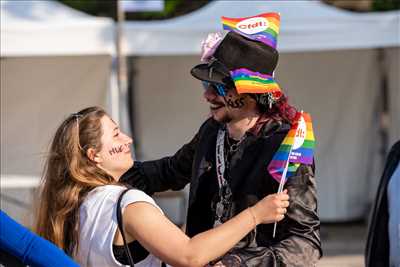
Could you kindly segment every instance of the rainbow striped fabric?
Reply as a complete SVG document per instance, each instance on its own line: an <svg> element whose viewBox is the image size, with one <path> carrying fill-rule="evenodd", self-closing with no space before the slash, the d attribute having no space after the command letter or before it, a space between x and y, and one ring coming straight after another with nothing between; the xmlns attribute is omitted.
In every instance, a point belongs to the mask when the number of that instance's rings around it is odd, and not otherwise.
<svg viewBox="0 0 400 267"><path fill-rule="evenodd" d="M250 39L262 42L276 49L277 45L277 38L279 33L280 25L280 17L279 13L264 13L259 15L249 17L241 18L235 18L221 17L222 22L224 30L234 31Z"/></svg>
<svg viewBox="0 0 400 267"><path fill-rule="evenodd" d="M264 74L257 72L253 72L245 68L240 68L242 69L237 69L230 72L231 77L234 82L236 89L239 94L244 93L257 93L280 92L281 90L279 86L276 82L271 75Z"/></svg>
<svg viewBox="0 0 400 267"><path fill-rule="evenodd" d="M306 164L313 164L313 158L315 145L315 141L312 124L311 117L308 113L302 113L298 113L298 123L294 123L268 166L268 170L271 175L276 181L280 182L287 162L289 160L286 179L294 175L301 163Z"/></svg>

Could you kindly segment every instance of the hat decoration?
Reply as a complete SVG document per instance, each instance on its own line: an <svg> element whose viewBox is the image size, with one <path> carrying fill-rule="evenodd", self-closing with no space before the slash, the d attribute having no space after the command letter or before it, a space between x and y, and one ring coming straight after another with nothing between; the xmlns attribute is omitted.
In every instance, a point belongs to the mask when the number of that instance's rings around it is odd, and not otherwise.
<svg viewBox="0 0 400 267"><path fill-rule="evenodd" d="M277 45L277 37L279 33L280 25L280 17L279 13L265 13L258 15L249 17L241 18L235 18L221 17L223 25L223 30L234 31L248 38L253 40L262 42L271 47L276 49Z"/></svg>
<svg viewBox="0 0 400 267"><path fill-rule="evenodd" d="M209 62L211 59L216 49L223 39L224 35L220 32L216 32L218 33L212 33L208 34L207 38L201 42L201 59L199 59L203 62Z"/></svg>
<svg viewBox="0 0 400 267"><path fill-rule="evenodd" d="M242 18L233 18L223 17L221 18L224 30L233 31L247 38L264 44L276 50L277 44L277 38L279 33L280 23L280 15L277 13L264 13L259 15ZM274 79L273 75L265 73L257 72L253 70L245 68L230 70L231 77L239 94L243 93L266 94L270 106L279 99L282 94L282 92L278 84Z"/></svg>
<svg viewBox="0 0 400 267"><path fill-rule="evenodd" d="M253 72L245 68L241 68L236 70L230 71L231 77L235 84L236 89L239 94L244 93L267 93L281 91L279 86L276 82L271 75L259 73L260 72Z"/></svg>

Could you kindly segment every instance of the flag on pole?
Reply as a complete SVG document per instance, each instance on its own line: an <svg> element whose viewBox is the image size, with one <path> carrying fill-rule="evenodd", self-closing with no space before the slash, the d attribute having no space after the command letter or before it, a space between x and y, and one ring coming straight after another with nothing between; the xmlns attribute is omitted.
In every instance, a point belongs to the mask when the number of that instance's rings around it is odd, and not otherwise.
<svg viewBox="0 0 400 267"><path fill-rule="evenodd" d="M312 123L310 114L302 112L298 114L298 118L297 122L293 124L287 135L278 149L268 167L268 170L271 175L276 181L280 182L286 166L286 164L288 165L285 179L289 178L294 175L300 164L313 164L313 159L315 144L315 139L313 131Z"/></svg>

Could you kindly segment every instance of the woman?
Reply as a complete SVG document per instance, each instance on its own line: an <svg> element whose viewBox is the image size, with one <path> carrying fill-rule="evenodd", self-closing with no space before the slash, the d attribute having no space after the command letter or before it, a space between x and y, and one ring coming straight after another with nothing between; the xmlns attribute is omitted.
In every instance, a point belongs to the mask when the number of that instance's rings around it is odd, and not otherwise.
<svg viewBox="0 0 400 267"><path fill-rule="evenodd" d="M117 199L125 187L118 183L119 178L134 164L129 150L133 140L121 132L118 127L103 110L97 107L91 107L72 115L63 122L56 132L51 148L44 175L44 182L37 224L37 232L63 249L83 266L119 266L129 263L123 250L123 239L117 227L116 214ZM268 196L252 207L245 210L232 219L220 226L190 238L165 217L152 198L141 191L133 189L125 195L122 202L123 212L123 224L127 238L136 266L160 266L162 261L174 266L203 266L224 254L260 223L270 223L282 220L289 204L287 192Z"/></svg>

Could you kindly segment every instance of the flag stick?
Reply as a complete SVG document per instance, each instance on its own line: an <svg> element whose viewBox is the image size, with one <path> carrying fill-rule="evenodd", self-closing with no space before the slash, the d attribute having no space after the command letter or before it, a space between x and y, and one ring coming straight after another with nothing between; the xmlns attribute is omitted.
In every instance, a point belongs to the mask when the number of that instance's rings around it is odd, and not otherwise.
<svg viewBox="0 0 400 267"><path fill-rule="evenodd" d="M289 163L290 159L291 151L292 153L293 143L290 147L290 148L287 161L286 162L285 166L280 182L277 193L281 193L283 190L284 185L286 181L286 179L288 168ZM273 234L273 238L275 238L276 232L277 222L274 223ZM302 109L301 114L303 114L303 110ZM297 132L297 127L296 129L296 134Z"/></svg>
<svg viewBox="0 0 400 267"><path fill-rule="evenodd" d="M281 178L277 193L281 193L283 190L284 185L286 180L286 178L289 162L290 155L292 150L292 145L289 152L289 157L286 162L285 168ZM274 224L273 234L273 238L275 238L277 223L276 221Z"/></svg>

